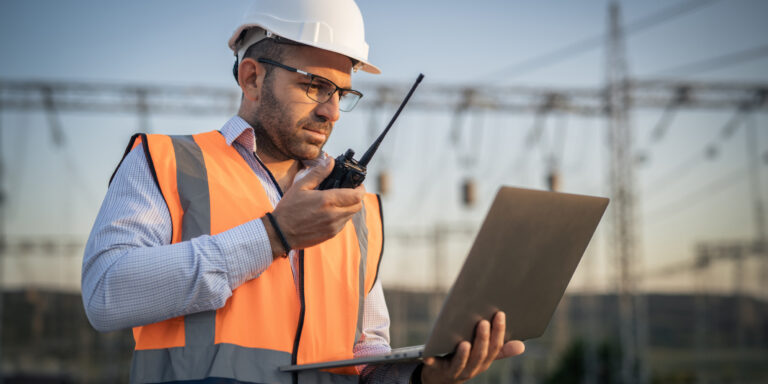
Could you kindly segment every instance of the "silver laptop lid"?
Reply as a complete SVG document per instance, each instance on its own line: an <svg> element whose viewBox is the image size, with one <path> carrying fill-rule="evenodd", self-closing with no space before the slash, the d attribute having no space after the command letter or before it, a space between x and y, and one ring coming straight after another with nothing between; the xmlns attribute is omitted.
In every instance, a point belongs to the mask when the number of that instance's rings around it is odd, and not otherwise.
<svg viewBox="0 0 768 384"><path fill-rule="evenodd" d="M424 356L436 356L452 353L461 340L471 341L476 324L482 319L489 319L499 310L506 312L506 327L505 340L524 340L542 336L608 204L607 198L522 189L503 186L498 192L465 262L445 301L424 351Z"/></svg>

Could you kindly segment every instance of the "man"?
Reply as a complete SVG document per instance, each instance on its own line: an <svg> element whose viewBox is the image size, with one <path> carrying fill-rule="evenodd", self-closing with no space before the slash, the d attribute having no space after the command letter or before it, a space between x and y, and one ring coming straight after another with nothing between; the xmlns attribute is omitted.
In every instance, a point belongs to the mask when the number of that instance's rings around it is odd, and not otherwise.
<svg viewBox="0 0 768 384"><path fill-rule="evenodd" d="M309 0L257 1L229 42L237 57L234 72L243 95L239 112L218 131L180 137L149 135L134 136L115 174L89 239L83 263L83 298L88 319L101 332L134 326L135 350L131 373L131 382L409 382L462 382L487 369L494 359L521 354L522 342L503 343L504 313L497 314L491 323L480 321L473 343L461 342L452 358L430 358L420 365L391 365L304 372L293 376L278 371L281 366L389 352L389 319L377 271L383 246L380 201L362 188L319 191L316 187L330 172L334 161L321 151L342 111L352 109L362 95L350 88L352 70L380 72L368 62L361 15L353 0L340 0L330 3Z"/></svg>

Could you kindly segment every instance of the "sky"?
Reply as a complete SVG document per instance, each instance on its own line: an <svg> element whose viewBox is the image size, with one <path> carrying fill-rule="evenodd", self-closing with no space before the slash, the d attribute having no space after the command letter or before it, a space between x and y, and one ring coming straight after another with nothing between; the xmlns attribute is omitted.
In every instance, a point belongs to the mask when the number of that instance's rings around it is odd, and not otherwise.
<svg viewBox="0 0 768 384"><path fill-rule="evenodd" d="M565 192L599 195L608 194L606 133L604 120L562 115L548 117L540 145L526 148L524 139L534 120L530 114L471 113L464 117L459 143L449 141L450 114L405 110L371 166L370 175L386 169L393 179L392 193L384 198L387 245L381 276L386 286L428 287L434 279L431 236L436 227L459 229L445 234L439 257L446 262L439 285L451 282L499 185L543 189L547 156L559 157ZM226 43L249 1L104 1L0 0L0 80L43 80L155 85L211 86L238 91L231 74L233 56ZM521 70L515 64L606 32L608 2L604 0L564 1L359 1L370 49L369 60L382 69L382 75L354 74L352 84L409 84L419 72L426 75L423 87L447 84L477 87L508 85L599 88L605 83L605 52L600 44L568 59ZM647 151L648 160L636 168L636 182L640 271L692 259L698 243L753 238L755 234L744 125L725 139L720 133L734 111L678 111L665 138L655 143L649 137L662 111L634 110L632 116L636 147ZM55 238L84 243L106 190L107 182L129 137L140 125L135 115L96 113L59 113L65 139L63 147L53 144L48 121L44 114L0 110L4 187L7 193L4 222L9 238ZM768 56L714 70L671 72L667 69L768 44L768 2L757 0L712 0L694 11L629 35L626 41L629 73L632 77L768 84ZM36 283L77 288L81 256L76 250L53 257L33 254L6 260L0 273L6 284ZM349 147L362 151L371 140L369 130L381 129L393 111L387 109L373 116L361 107L343 116L325 150L336 156ZM614 272L604 219L571 285L577 289L610 289ZM172 116L151 116L152 131L175 134L217 130L230 116ZM624 22L630 23L685 1L619 1ZM679 290L695 286L698 280L690 273L646 282L650 290ZM478 181L478 203L470 209L459 204L459 184L470 176ZM760 153L768 152L768 129L765 112L751 117L759 132L757 141ZM734 283L729 264L713 272L715 286L726 290ZM768 164L759 165L764 206L768 192ZM700 154L713 142L719 150L717 157L707 160ZM423 239L407 238L406 234L424 234Z"/></svg>

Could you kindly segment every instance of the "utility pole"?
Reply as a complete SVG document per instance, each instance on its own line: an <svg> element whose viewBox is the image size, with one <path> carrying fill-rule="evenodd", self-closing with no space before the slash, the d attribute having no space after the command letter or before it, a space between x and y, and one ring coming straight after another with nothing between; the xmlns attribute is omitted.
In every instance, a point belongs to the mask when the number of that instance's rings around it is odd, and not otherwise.
<svg viewBox="0 0 768 384"><path fill-rule="evenodd" d="M0 98L0 384L4 382L3 361L2 335L3 333L3 311L4 289L3 280L6 244L5 227L5 204L6 196L4 179L5 165L3 159L3 153L2 149L3 143L2 113L3 109L2 98Z"/></svg>
<svg viewBox="0 0 768 384"><path fill-rule="evenodd" d="M760 142L756 116L753 113L745 117L746 126L745 133L750 176L750 182L755 225L754 230L754 235L762 257L760 276L760 285L764 287L768 284L768 229L766 226L765 210L763 200L761 173L760 164L761 160L758 146ZM766 102L766 94L760 91L756 96L755 105L760 105ZM762 293L762 298L766 299L766 294Z"/></svg>
<svg viewBox="0 0 768 384"><path fill-rule="evenodd" d="M709 290L707 285L709 280L707 274L711 259L712 259L706 246L700 245L696 248L696 260L692 266L692 270L694 274L696 291L695 298L695 306L694 343L695 351L694 355L696 360L695 369L697 382L702 383L708 383L708 372L706 364L706 356L709 352L707 343L709 331L707 311Z"/></svg>
<svg viewBox="0 0 768 384"><path fill-rule="evenodd" d="M436 319L441 308L441 301L439 298L444 289L441 286L443 275L442 271L446 262L446 258L443 249L443 242L445 239L446 229L439 223L435 225L431 238L433 243L433 256L432 260L433 286L432 292L430 296L430 302L429 307L431 319Z"/></svg>
<svg viewBox="0 0 768 384"><path fill-rule="evenodd" d="M612 201L612 253L616 259L619 308L619 327L622 356L621 367L621 381L625 384L643 384L642 352L639 340L639 314L635 303L636 285L634 272L636 261L635 214L632 138L629 113L630 105L630 89L623 33L618 2L614 1L609 6L609 29L606 54L606 103L608 118L608 136L610 148L609 176Z"/></svg>
<svg viewBox="0 0 768 384"><path fill-rule="evenodd" d="M749 294L746 289L748 282L748 278L745 272L745 264L748 258L758 258L763 262L765 255L765 243L758 239L753 240L745 240L705 243L698 244L696 249L697 253L695 267L701 270L709 266L715 261L727 260L733 263L732 297L736 302L736 311L735 315L737 342L739 348L745 348L754 338L752 329L761 332L761 327L756 327L750 304L747 299Z"/></svg>
<svg viewBox="0 0 768 384"><path fill-rule="evenodd" d="M570 338L570 333L569 324L570 320L569 311L569 298L567 294L564 294L557 307L556 316L554 320L555 330L553 344L553 357L559 358L562 354L568 350ZM559 162L554 159L554 154L549 160L549 167L546 179L549 191L558 192L560 189L560 175L558 167Z"/></svg>

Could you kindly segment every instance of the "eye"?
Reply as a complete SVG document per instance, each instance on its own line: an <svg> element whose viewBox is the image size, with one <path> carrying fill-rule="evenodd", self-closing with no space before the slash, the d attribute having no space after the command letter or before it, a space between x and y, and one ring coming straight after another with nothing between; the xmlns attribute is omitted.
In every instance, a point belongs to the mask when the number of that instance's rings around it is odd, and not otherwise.
<svg viewBox="0 0 768 384"><path fill-rule="evenodd" d="M336 88L328 81L323 79L317 78L315 78L313 82L313 84L315 84L320 88Z"/></svg>

